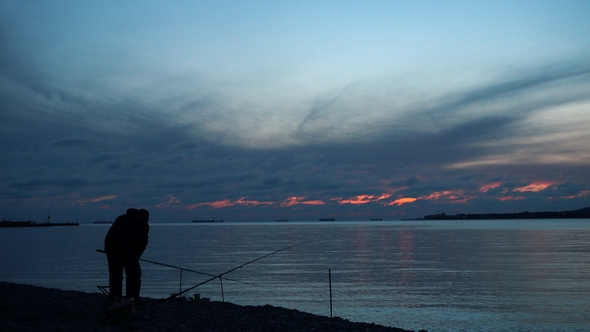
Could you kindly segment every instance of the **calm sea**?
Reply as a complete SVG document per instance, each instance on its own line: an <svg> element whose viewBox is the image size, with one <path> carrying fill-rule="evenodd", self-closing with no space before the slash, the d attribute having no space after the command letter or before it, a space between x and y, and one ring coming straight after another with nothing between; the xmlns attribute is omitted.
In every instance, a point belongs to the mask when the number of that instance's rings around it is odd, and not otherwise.
<svg viewBox="0 0 590 332"><path fill-rule="evenodd" d="M269 256L228 274L222 283L217 279L187 293L245 305L271 304L327 316L330 312L329 269L332 282L333 315L354 321L371 322L413 330L444 331L590 331L590 220L504 220L500 221L283 222L269 223L151 224L150 243L142 258L213 274L218 274L284 247L312 241ZM101 249L109 225L86 224L79 227L25 228L0 229L0 280L64 289L97 292L96 285L108 285L106 257L94 249ZM186 271L180 274L179 270L143 262L143 296L162 297L197 284L209 277Z"/></svg>

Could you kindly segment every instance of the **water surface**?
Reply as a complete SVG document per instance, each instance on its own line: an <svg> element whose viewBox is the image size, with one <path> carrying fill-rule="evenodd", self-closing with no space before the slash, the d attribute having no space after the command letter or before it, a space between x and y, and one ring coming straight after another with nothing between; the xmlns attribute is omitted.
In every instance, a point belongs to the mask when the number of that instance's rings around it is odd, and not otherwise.
<svg viewBox="0 0 590 332"><path fill-rule="evenodd" d="M151 224L149 247L142 258L214 274L218 274L279 249L296 244L314 241L271 255L225 276L241 282L217 279L187 293L242 304L282 306L323 315L330 316L328 270L332 279L333 315L356 321L372 322L414 330L449 331L589 331L590 324L590 220L495 220L487 221L300 222L277 223ZM102 248L103 239L110 225L83 225L79 227L0 229L0 280L92 292L97 291L96 285L108 285L106 258L94 250ZM209 278L185 271L181 277L178 270L143 262L142 296L165 297Z"/></svg>

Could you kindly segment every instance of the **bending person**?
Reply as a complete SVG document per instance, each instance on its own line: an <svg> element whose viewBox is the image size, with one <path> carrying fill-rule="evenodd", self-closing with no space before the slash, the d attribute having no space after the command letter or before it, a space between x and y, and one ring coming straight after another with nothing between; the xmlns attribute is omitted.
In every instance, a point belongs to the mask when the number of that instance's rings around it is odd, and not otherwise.
<svg viewBox="0 0 590 332"><path fill-rule="evenodd" d="M126 281L126 297L130 299L133 298L136 304L138 302L141 286L141 271L139 259L147 247L148 241L149 226L148 222L149 218L149 212L143 208L139 210L131 208L126 211L126 214L119 216L111 226L105 238L105 245L104 249L108 260L110 294L116 300L120 300L122 293L123 270L125 271Z"/></svg>

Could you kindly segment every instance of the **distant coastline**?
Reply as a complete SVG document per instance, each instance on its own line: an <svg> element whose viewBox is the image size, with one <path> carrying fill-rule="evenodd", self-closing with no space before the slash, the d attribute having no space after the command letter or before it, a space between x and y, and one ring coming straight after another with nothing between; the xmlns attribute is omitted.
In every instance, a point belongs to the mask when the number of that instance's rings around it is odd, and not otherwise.
<svg viewBox="0 0 590 332"><path fill-rule="evenodd" d="M52 222L38 223L36 222L31 220L27 221L11 221L7 220L3 219L5 220L0 221L0 228L23 227L40 227L63 226L79 226L79 223L75 222L69 223L71 222L61 223L50 223Z"/></svg>
<svg viewBox="0 0 590 332"><path fill-rule="evenodd" d="M543 219L574 218L590 218L590 207L580 209L571 211L555 211L535 212L523 211L525 212L503 213L470 214L459 213L461 214L448 215L444 213L439 213L432 215L427 215L422 218L414 219L412 220L477 220L500 219Z"/></svg>

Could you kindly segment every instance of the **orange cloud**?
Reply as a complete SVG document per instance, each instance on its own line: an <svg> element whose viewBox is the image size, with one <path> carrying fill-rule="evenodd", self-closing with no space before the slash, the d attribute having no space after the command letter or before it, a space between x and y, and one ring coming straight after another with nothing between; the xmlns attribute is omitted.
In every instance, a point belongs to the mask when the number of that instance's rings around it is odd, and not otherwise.
<svg viewBox="0 0 590 332"><path fill-rule="evenodd" d="M349 199L345 199L335 198L331 200L339 201L338 202L338 204L348 204L359 205L377 201L383 200L388 198L391 197L391 194L383 194L379 196L371 195L358 195L353 197Z"/></svg>
<svg viewBox="0 0 590 332"><path fill-rule="evenodd" d="M590 196L590 191L582 191L574 195L564 196L559 198L567 199L571 199L576 198L586 197Z"/></svg>
<svg viewBox="0 0 590 332"><path fill-rule="evenodd" d="M502 196L495 199L502 201L511 201L518 200L522 200L525 198L522 196Z"/></svg>
<svg viewBox="0 0 590 332"><path fill-rule="evenodd" d="M254 200L246 200L246 197L243 197L237 200L233 201L227 199L218 201L210 202L205 202L191 205L187 206L187 209L191 210L197 207L202 206L209 206L215 209L223 208L238 205L247 206L270 205L275 204L272 202L262 202Z"/></svg>
<svg viewBox="0 0 590 332"><path fill-rule="evenodd" d="M172 196L170 196L167 202L159 203L161 204L156 205L156 207L161 208L168 208L179 204L180 202L179 200Z"/></svg>
<svg viewBox="0 0 590 332"><path fill-rule="evenodd" d="M492 189L499 187L501 183L499 182L495 182L491 183L481 186L479 189L480 192L487 192Z"/></svg>
<svg viewBox="0 0 590 332"><path fill-rule="evenodd" d="M375 200L375 196L371 195L358 195L354 197L349 199L337 199L339 204L348 204L359 205L369 203Z"/></svg>
<svg viewBox="0 0 590 332"><path fill-rule="evenodd" d="M459 195L463 192L457 191L441 191L439 192L434 192L427 196L420 196L419 199L428 200L434 200L445 199L454 200L459 198Z"/></svg>
<svg viewBox="0 0 590 332"><path fill-rule="evenodd" d="M320 200L312 200L310 201L306 201L301 204L310 205L323 205L326 203Z"/></svg>
<svg viewBox="0 0 590 332"><path fill-rule="evenodd" d="M427 196L421 196L417 199L428 200L443 200L452 201L456 203L465 203L469 200L475 198L474 196L465 196L463 190L449 190L445 191L435 192Z"/></svg>
<svg viewBox="0 0 590 332"><path fill-rule="evenodd" d="M219 201L207 202L199 203L187 206L187 210L192 210L198 207L203 206L208 206L212 207L216 209L233 206L235 205L231 200L227 199Z"/></svg>
<svg viewBox="0 0 590 332"><path fill-rule="evenodd" d="M269 205L273 205L274 203L275 202L270 202L251 200L246 200L246 197L243 197L235 201L235 204L238 205L250 206Z"/></svg>
<svg viewBox="0 0 590 332"><path fill-rule="evenodd" d="M402 197L404 198L399 198L393 201L386 204L386 206L391 206L395 205L400 206L404 204L415 202L417 199L418 198Z"/></svg>
<svg viewBox="0 0 590 332"><path fill-rule="evenodd" d="M305 197L300 197L294 196L288 198L279 205L282 207L288 207L301 204L306 205L322 205L326 203L320 200L311 200L305 201Z"/></svg>
<svg viewBox="0 0 590 332"><path fill-rule="evenodd" d="M545 189L553 184L552 182L536 182L522 187L516 188L512 191L519 192L537 192L541 191Z"/></svg>
<svg viewBox="0 0 590 332"><path fill-rule="evenodd" d="M111 200L116 198L119 196L113 195L109 195L107 196L103 196L95 198L84 200L79 200L74 202L73 204L76 205L82 205L82 206L88 203L96 203L101 202L105 200Z"/></svg>
<svg viewBox="0 0 590 332"><path fill-rule="evenodd" d="M471 199L475 196L465 196L464 191L460 190L456 190L452 191L446 191L434 192L429 195L417 197L418 198L409 197L405 197L399 198L384 205L391 206L395 205L400 206L404 204L410 203L414 202L418 200L445 200L452 201L456 203L465 203Z"/></svg>

